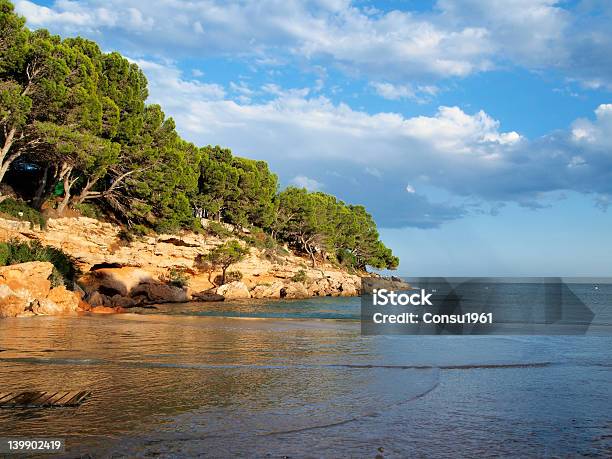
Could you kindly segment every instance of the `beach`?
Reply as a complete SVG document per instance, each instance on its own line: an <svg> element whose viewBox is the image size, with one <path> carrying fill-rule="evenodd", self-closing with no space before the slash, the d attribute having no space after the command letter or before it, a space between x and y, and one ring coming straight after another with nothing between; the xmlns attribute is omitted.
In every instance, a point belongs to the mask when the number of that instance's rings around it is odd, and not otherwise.
<svg viewBox="0 0 612 459"><path fill-rule="evenodd" d="M155 313L100 316L15 318L0 321L0 378L3 390L92 390L92 396L79 408L0 410L0 436L40 436L65 438L67 447L65 456L202 457L396 457L416 456L459 457L609 456L612 451L612 361L609 354L612 342L610 337L361 336L357 319L359 298L326 298L290 302L168 305Z"/></svg>

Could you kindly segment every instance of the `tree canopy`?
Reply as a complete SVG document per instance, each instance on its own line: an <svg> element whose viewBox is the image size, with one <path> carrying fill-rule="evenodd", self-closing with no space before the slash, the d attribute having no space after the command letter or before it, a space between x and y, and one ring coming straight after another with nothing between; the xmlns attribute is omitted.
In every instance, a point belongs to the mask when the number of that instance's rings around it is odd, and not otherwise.
<svg viewBox="0 0 612 459"><path fill-rule="evenodd" d="M148 91L146 78L139 67L116 52L104 53L95 42L80 37L64 39L43 29L30 31L8 0L0 0L0 183L19 171L28 171L31 180L28 200L35 209L51 204L60 215L67 209L91 204L129 225L143 225L165 232L197 226L201 217L228 223L239 229L257 228L308 256L314 265L319 260L329 260L360 269L370 266L377 268L395 268L399 261L380 240L374 220L362 206L348 205L328 194L290 187L279 193L278 177L270 171L266 162L234 156L229 149L218 146L198 147L178 136L173 119L166 116L159 105L147 104ZM227 246L225 252L238 253L236 247Z"/></svg>

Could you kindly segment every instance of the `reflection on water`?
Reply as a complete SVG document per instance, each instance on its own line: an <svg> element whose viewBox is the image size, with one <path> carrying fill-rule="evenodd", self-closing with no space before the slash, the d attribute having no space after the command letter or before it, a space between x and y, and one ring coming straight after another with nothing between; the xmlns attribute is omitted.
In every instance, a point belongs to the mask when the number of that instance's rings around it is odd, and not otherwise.
<svg viewBox="0 0 612 459"><path fill-rule="evenodd" d="M196 316L198 305L190 304L173 310L180 315L159 314L69 318L38 318L0 320L0 392L19 390L92 390L94 396L79 408L0 410L0 436L55 436L67 438L68 458L88 453L96 457L119 456L211 456L374 457L383 446L385 457L423 456L444 457L498 455L505 456L612 455L612 339L591 337L360 337L358 323L352 321L225 318ZM320 310L352 310L354 298L322 301ZM239 313L253 305L222 305ZM301 302L292 302L289 315ZM282 306L268 306L283 314ZM215 306L199 305L209 311Z"/></svg>

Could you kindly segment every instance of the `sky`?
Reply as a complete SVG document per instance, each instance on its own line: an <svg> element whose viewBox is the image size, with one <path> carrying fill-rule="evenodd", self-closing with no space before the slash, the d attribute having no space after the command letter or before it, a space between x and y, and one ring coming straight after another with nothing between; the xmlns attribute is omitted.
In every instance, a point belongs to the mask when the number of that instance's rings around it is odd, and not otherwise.
<svg viewBox="0 0 612 459"><path fill-rule="evenodd" d="M283 186L292 185L332 193L348 203L364 204L376 219L384 242L401 258L398 274L413 276L612 276L612 209L607 210L612 202L612 2L605 0L409 0L288 0L230 1L206 0L69 0L39 1L17 0L15 9L27 18L29 28L46 28L65 37L80 35L97 41L104 51L118 51L141 67L149 80L149 102L161 104L166 114L174 118L181 136L199 145L221 145L231 148L235 155L267 160Z"/></svg>

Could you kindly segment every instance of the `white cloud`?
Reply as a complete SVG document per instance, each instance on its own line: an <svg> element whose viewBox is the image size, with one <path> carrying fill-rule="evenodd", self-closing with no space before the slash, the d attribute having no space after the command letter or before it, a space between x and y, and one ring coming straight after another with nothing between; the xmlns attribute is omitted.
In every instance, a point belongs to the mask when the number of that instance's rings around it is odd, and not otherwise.
<svg viewBox="0 0 612 459"><path fill-rule="evenodd" d="M371 85L375 90L377 94L384 98L389 100L412 99L416 98L415 93L411 86L405 85L394 85L390 83L386 82L372 82Z"/></svg>
<svg viewBox="0 0 612 459"><path fill-rule="evenodd" d="M321 182L303 175L299 175L291 179L290 183L300 188L305 188L311 191L317 191L321 190L324 186Z"/></svg>
<svg viewBox="0 0 612 459"><path fill-rule="evenodd" d="M571 132L573 140L579 145L587 145L591 148L595 147L604 148L612 148L612 114L612 104L600 104L595 111L595 120L593 121L586 119L578 119L573 123Z"/></svg>
<svg viewBox="0 0 612 459"><path fill-rule="evenodd" d="M86 34L102 41L107 45L136 53L148 48L173 59L196 51L200 54L247 57L262 65L278 65L288 60L330 61L351 74L364 73L372 80L387 80L408 87L407 83L429 85L425 80L464 76L513 63L532 69L555 68L590 88L612 87L612 34L608 31L612 13L598 2L582 2L578 8L560 0L438 0L431 11L418 12L394 10L384 12L365 7L356 2L311 0L294 1L263 0L255 2L208 0L150 2L143 0L56 0L50 8L25 0L16 1L17 10L28 18L31 27L50 27L55 32Z"/></svg>
<svg viewBox="0 0 612 459"><path fill-rule="evenodd" d="M367 113L309 92L307 88L287 90L277 86L248 90L266 92L272 98L254 103L228 99L221 88L182 80L176 68L150 63L143 66L151 82L151 99L165 104L184 135L197 143L227 145L238 154L270 161L272 168L295 184L321 190L322 184L310 177L322 170L337 171L360 182L367 179L367 186L354 185L339 177L333 180L358 193L373 189L364 199L378 199L373 206L388 207L389 215L409 204L388 199L392 189L404 190L404 196L420 200L410 203L424 209L429 205L420 194L410 192L421 184L427 189L438 188L453 196L475 199L497 206L502 202L512 201L537 208L550 193L568 190L594 194L603 203L603 197L612 192L612 157L609 153L612 142L612 105L603 104L596 108L594 119L579 119L567 130L530 140L513 131L502 130L499 122L483 111L469 113L458 107L440 107L434 115L406 117L396 113ZM461 212L445 207L439 209L444 218L456 218ZM436 217L429 210L427 224L432 224ZM335 184L330 181L324 188L333 192ZM384 177L384 181L371 178Z"/></svg>
<svg viewBox="0 0 612 459"><path fill-rule="evenodd" d="M416 189L411 185L407 185L406 188L405 188L408 193L412 194L416 193Z"/></svg>
<svg viewBox="0 0 612 459"><path fill-rule="evenodd" d="M292 1L263 0L259 2L223 2L214 0L149 2L142 0L95 0L75 1L57 0L50 9L26 0L19 0L16 9L27 17L32 27L48 27L62 33L85 33L113 44L119 43L132 53L149 46L174 58L179 54L196 50L201 53L220 54L235 53L254 57L260 62L278 62L285 55L315 59L328 57L339 64L372 74L462 76L489 68L491 46L486 28L480 27L447 26L433 17L424 17L408 12L394 11L372 15L348 2Z"/></svg>

